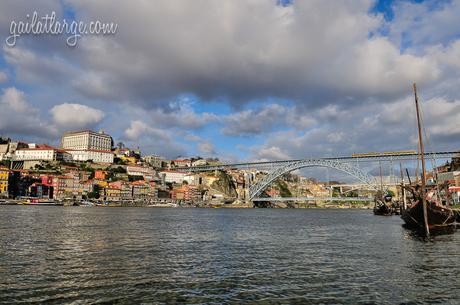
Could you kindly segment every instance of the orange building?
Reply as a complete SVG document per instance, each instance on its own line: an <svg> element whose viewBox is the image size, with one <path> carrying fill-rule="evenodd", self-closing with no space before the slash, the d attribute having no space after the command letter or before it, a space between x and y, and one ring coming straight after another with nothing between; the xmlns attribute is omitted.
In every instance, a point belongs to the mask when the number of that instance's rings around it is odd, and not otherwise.
<svg viewBox="0 0 460 305"><path fill-rule="evenodd" d="M97 170L94 175L94 179L99 180L106 180L107 172L102 170Z"/></svg>

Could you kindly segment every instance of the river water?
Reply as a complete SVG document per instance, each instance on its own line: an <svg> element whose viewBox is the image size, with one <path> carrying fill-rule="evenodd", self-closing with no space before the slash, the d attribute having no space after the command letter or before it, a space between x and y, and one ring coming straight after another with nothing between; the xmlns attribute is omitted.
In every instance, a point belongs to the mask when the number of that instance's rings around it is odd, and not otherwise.
<svg viewBox="0 0 460 305"><path fill-rule="evenodd" d="M2 206L0 210L0 304L31 303L63 303L176 304L180 303L201 304L460 304L460 231L453 235L438 236L431 242L421 241L402 228L400 217L375 217L370 210L294 209L191 209L50 207Z"/></svg>

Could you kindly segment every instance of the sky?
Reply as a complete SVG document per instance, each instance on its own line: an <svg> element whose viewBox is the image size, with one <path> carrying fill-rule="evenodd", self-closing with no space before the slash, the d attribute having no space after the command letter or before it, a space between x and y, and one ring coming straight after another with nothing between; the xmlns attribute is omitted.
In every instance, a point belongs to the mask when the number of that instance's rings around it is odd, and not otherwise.
<svg viewBox="0 0 460 305"><path fill-rule="evenodd" d="M416 127L412 83L416 82L423 111L423 121L428 137L427 150L459 149L460 120L460 1L282 0L174 0L141 1L39 0L32 1L4 0L0 2L0 34L2 46L0 60L0 135L19 140L57 145L64 131L86 129L103 130L113 136L114 140L133 148L139 147L144 154L155 154L170 158L190 156L215 157L228 162L350 155L355 152L388 151L417 149ZM67 46L65 35L21 35L13 47L6 44L12 21L23 21L36 10L39 17L55 12L58 20L114 22L118 26L114 35L82 35L75 46Z"/></svg>

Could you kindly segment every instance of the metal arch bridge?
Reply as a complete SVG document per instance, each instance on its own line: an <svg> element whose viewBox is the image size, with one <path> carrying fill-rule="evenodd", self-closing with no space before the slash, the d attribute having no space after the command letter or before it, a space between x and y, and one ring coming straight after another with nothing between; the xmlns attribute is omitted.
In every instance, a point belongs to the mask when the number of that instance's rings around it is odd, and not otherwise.
<svg viewBox="0 0 460 305"><path fill-rule="evenodd" d="M209 165L186 167L179 167L175 169L192 172L198 172L219 170L240 169L272 169L298 161L313 160L332 160L339 161L343 163L352 163L384 161L413 161L418 160L418 153L395 153L393 154L374 154L367 156L349 156L335 157L315 158L311 158L287 160L263 161L259 162L247 162L213 165ZM425 152L425 159L449 159L453 157L460 157L460 151L443 151L439 152Z"/></svg>
<svg viewBox="0 0 460 305"><path fill-rule="evenodd" d="M268 170L269 173L250 187L249 194L249 199L252 200L257 196L272 182L282 175L295 170L307 167L326 167L335 169L346 173L356 178L373 189L377 189L378 184L375 178L350 163L357 162L394 161L413 160L417 160L419 157L417 153L395 153L393 154L377 154L349 157L323 158L312 159L288 160L261 162L255 162L226 164L211 166L201 166L176 168L180 170L195 172L235 169L252 169L256 168ZM429 152L425 153L425 158L446 159L454 157L460 157L459 151L449 151L447 152Z"/></svg>
<svg viewBox="0 0 460 305"><path fill-rule="evenodd" d="M283 174L299 169L307 167L327 167L342 171L356 178L362 182L370 186L371 189L377 189L377 180L373 177L358 168L347 163L333 160L315 159L308 159L304 160L291 162L283 166L278 167L271 171L265 176L250 187L249 192L249 199L252 200L262 192L266 187Z"/></svg>

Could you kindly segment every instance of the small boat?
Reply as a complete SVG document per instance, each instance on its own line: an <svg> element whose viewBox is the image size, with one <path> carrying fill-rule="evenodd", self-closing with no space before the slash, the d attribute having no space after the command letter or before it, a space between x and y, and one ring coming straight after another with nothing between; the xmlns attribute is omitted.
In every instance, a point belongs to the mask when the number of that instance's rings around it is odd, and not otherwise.
<svg viewBox="0 0 460 305"><path fill-rule="evenodd" d="M390 195L385 195L387 196L383 196L383 200L382 200L377 197L376 197L375 201L374 210L373 208L374 215L385 216L391 216L394 214L394 210L392 204L391 206L392 198Z"/></svg>
<svg viewBox="0 0 460 305"><path fill-rule="evenodd" d="M178 204L174 203L158 203L154 204L149 204L148 207L161 208L175 208L179 206Z"/></svg>
<svg viewBox="0 0 460 305"><path fill-rule="evenodd" d="M96 205L93 202L89 201L82 201L75 204L78 206L89 207L93 207Z"/></svg>
<svg viewBox="0 0 460 305"><path fill-rule="evenodd" d="M385 203L381 202L377 203L377 201L373 209L374 215L385 216L389 216L393 215L393 209Z"/></svg>
<svg viewBox="0 0 460 305"><path fill-rule="evenodd" d="M25 205L42 206L63 206L63 203L52 200L31 199L30 199L22 203Z"/></svg>
<svg viewBox="0 0 460 305"><path fill-rule="evenodd" d="M380 189L377 193L374 200L375 204L374 205L373 211L374 215L381 216L392 216L393 214L393 210L391 206L392 196L388 195L383 195L385 194L383 186L382 173L382 169L381 164L379 164L380 170Z"/></svg>

